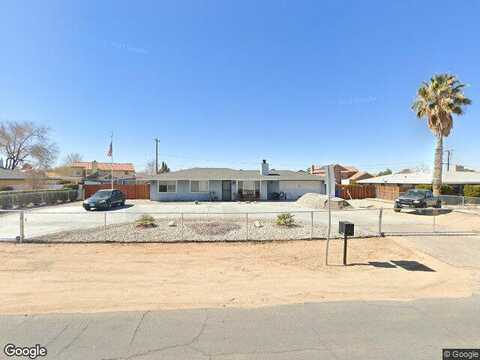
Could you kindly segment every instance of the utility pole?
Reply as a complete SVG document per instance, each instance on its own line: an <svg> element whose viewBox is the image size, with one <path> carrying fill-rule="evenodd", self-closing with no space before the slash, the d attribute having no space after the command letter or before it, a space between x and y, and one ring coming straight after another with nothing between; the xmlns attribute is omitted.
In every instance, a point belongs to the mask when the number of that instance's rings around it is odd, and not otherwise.
<svg viewBox="0 0 480 360"><path fill-rule="evenodd" d="M160 140L157 138L154 139L156 145L156 149L155 172L157 175L159 172L159 144Z"/></svg>

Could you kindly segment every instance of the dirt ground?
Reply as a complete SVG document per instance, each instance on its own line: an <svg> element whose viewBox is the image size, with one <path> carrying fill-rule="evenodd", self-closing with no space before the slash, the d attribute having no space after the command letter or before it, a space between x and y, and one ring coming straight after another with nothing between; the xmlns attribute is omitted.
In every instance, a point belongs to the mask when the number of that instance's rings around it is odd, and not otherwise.
<svg viewBox="0 0 480 360"><path fill-rule="evenodd" d="M279 304L345 300L407 300L421 298L470 296L474 290L473 275L470 270L453 267L412 249L400 246L392 237L349 240L349 267L341 266L342 241L331 241L329 266L324 266L326 241L300 241L256 244L252 243L182 244L51 244L0 244L0 314L22 314L151 310L186 308L239 307L254 307ZM410 271L398 266L392 267L391 261L412 260L427 266L434 271ZM379 262L374 267L368 262Z"/></svg>

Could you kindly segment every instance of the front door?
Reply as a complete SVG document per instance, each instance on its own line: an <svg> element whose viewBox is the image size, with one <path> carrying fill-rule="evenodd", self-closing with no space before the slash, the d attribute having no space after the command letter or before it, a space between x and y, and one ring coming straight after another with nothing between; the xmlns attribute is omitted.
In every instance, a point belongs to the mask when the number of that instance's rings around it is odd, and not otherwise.
<svg viewBox="0 0 480 360"><path fill-rule="evenodd" d="M222 201L231 201L231 194L232 190L231 181L222 181Z"/></svg>

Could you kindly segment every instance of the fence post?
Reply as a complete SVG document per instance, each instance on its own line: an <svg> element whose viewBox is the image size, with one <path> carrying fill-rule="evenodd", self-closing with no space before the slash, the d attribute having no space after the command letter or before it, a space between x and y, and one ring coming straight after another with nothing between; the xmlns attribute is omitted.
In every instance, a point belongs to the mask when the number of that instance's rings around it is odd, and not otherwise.
<svg viewBox="0 0 480 360"><path fill-rule="evenodd" d="M311 223L310 236L310 240L314 239L313 238L314 221L314 213L315 212L311 211Z"/></svg>
<svg viewBox="0 0 480 360"><path fill-rule="evenodd" d="M462 208L466 207L465 206L465 196L462 196Z"/></svg>
<svg viewBox="0 0 480 360"><path fill-rule="evenodd" d="M20 217L19 215L20 225L20 232L19 241L21 244L24 240L25 236L24 217L24 210L20 211Z"/></svg>
<svg viewBox="0 0 480 360"><path fill-rule="evenodd" d="M434 210L433 215L433 231L435 234L436 230L436 218L437 214L436 210Z"/></svg>
<svg viewBox="0 0 480 360"><path fill-rule="evenodd" d="M383 212L383 208L384 207L380 208L379 215L379 227L378 232L379 230L379 236L382 237L383 237L382 226Z"/></svg>
<svg viewBox="0 0 480 360"><path fill-rule="evenodd" d="M182 211L181 216L181 240L184 241L184 214Z"/></svg>
<svg viewBox="0 0 480 360"><path fill-rule="evenodd" d="M249 236L249 230L248 228L249 224L249 220L248 213L246 213L246 239L248 242Z"/></svg>
<svg viewBox="0 0 480 360"><path fill-rule="evenodd" d="M105 210L104 215L104 231L105 241L107 241L107 213Z"/></svg>

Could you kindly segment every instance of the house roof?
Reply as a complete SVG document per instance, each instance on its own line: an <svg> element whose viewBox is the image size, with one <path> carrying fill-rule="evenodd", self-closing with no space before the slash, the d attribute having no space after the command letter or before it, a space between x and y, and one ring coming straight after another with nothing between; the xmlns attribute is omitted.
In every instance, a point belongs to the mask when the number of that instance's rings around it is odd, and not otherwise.
<svg viewBox="0 0 480 360"><path fill-rule="evenodd" d="M21 172L17 170L9 170L0 168L0 179L3 180L21 180L26 179L27 176Z"/></svg>
<svg viewBox="0 0 480 360"><path fill-rule="evenodd" d="M106 171L111 171L113 165L113 170L116 171L135 171L134 166L132 163L112 163L114 164L109 163L105 162L97 162L97 167L99 170ZM75 162L70 166L73 167L77 167L82 168L86 170L92 170L93 166L93 162Z"/></svg>
<svg viewBox="0 0 480 360"><path fill-rule="evenodd" d="M307 173L287 170L270 170L270 175L261 175L260 171L256 170L238 170L226 168L192 168L155 175L145 178L149 180L259 180L289 180L320 181L324 178L320 176L311 175Z"/></svg>
<svg viewBox="0 0 480 360"><path fill-rule="evenodd" d="M370 178L374 176L369 173L364 171L359 171L350 177L349 180L355 180L353 181L367 177Z"/></svg>
<svg viewBox="0 0 480 360"><path fill-rule="evenodd" d="M412 173L400 173L382 176L361 180L357 183L370 184L432 184L432 173L428 172L414 172ZM449 171L451 172L444 172L442 178L442 182L446 184L458 185L465 184L480 184L480 172Z"/></svg>

